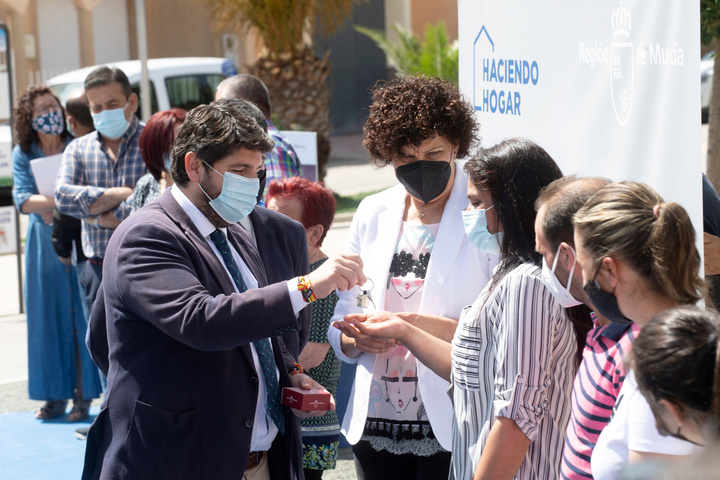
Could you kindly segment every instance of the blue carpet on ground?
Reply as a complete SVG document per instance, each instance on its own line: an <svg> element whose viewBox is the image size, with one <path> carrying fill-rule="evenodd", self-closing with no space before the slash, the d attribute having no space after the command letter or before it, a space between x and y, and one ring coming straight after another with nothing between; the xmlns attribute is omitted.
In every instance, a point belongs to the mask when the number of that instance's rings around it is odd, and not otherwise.
<svg viewBox="0 0 720 480"><path fill-rule="evenodd" d="M82 472L86 442L75 438L74 431L80 427L89 427L99 411L99 407L91 407L90 418L84 422L74 423L67 423L65 415L52 420L42 421L35 419L32 412L0 414L0 480L79 480Z"/></svg>

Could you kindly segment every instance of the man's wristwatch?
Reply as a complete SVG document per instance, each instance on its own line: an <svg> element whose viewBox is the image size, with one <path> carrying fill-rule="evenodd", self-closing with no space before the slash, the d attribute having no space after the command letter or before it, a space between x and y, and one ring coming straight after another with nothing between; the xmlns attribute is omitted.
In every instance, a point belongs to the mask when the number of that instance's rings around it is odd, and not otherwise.
<svg viewBox="0 0 720 480"><path fill-rule="evenodd" d="M92 217L91 223L93 227L98 228L99 228L99 216L94 216L96 217Z"/></svg>
<svg viewBox="0 0 720 480"><path fill-rule="evenodd" d="M298 278L298 283L297 288L301 293L306 303L311 303L317 300L317 298L313 292L312 285L308 277L302 276Z"/></svg>

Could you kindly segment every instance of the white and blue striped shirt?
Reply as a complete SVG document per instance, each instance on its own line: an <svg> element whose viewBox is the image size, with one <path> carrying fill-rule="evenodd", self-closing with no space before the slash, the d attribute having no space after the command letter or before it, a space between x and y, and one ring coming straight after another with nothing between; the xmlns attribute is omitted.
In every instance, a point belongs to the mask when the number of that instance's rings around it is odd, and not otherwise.
<svg viewBox="0 0 720 480"><path fill-rule="evenodd" d="M464 308L452 344L452 377L454 408L452 478L459 480L471 479L479 463L491 429L497 417L512 418L531 442L522 464L515 478L541 480L558 478L566 428L571 408L570 398L576 370L576 343L574 329L564 310L555 300L540 278L541 269L533 264L525 263L512 270L490 292L488 285L472 306Z"/></svg>

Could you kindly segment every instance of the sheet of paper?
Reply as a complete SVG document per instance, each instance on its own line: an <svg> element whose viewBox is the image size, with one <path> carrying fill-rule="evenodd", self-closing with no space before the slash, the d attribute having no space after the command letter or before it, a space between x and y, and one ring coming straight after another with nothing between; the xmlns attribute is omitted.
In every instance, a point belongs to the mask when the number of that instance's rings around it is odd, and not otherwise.
<svg viewBox="0 0 720 480"><path fill-rule="evenodd" d="M39 194L50 197L54 195L55 182L62 158L62 153L50 156L38 158L30 161L31 170L35 178L36 184L38 188Z"/></svg>
<svg viewBox="0 0 720 480"><path fill-rule="evenodd" d="M280 132L294 148L297 155L302 166L302 176L312 181L317 181L318 177L317 166L318 161L317 144L317 132L305 131L282 130Z"/></svg>

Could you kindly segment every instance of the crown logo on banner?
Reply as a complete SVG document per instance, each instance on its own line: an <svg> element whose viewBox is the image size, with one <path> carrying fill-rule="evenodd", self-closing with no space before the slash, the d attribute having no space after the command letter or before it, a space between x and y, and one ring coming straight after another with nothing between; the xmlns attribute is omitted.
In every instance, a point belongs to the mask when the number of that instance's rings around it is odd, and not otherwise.
<svg viewBox="0 0 720 480"><path fill-rule="evenodd" d="M634 57L633 43L630 39L631 21L631 15L629 9L623 6L621 1L620 6L614 9L611 16L613 39L611 45L611 96L614 112L617 120L622 127L628 123L631 114L633 97Z"/></svg>
<svg viewBox="0 0 720 480"><path fill-rule="evenodd" d="M632 25L630 12L629 9L621 4L621 5L614 10L611 16L611 24L613 32L613 36L616 37L629 38Z"/></svg>

